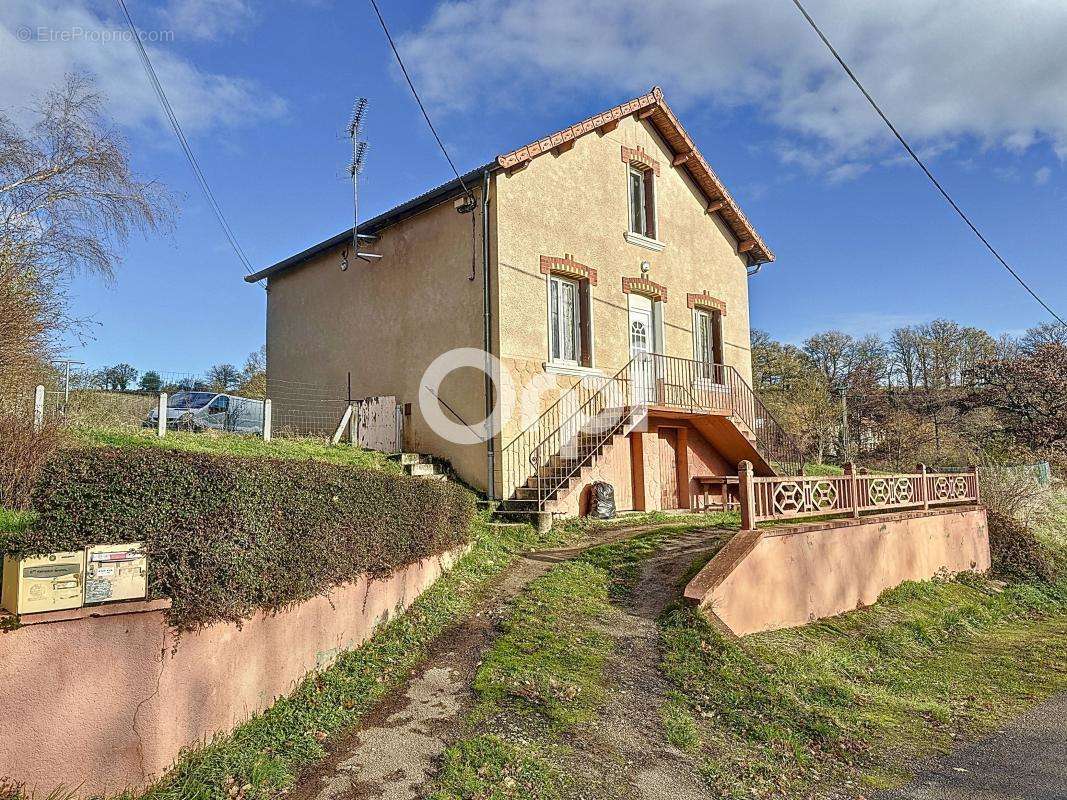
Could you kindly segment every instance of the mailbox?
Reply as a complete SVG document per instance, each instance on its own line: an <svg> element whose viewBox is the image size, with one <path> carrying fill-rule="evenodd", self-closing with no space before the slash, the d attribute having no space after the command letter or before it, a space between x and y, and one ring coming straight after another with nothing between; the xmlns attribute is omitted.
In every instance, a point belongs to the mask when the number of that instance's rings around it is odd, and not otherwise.
<svg viewBox="0 0 1067 800"><path fill-rule="evenodd" d="M147 560L142 543L115 545L100 545L87 547L85 553L85 605L127 600L142 599L147 596Z"/></svg>
<svg viewBox="0 0 1067 800"><path fill-rule="evenodd" d="M4 609L15 614L22 614L80 608L83 604L83 582L85 566L85 551L55 553L48 555L18 559L10 556L4 557L2 605Z"/></svg>

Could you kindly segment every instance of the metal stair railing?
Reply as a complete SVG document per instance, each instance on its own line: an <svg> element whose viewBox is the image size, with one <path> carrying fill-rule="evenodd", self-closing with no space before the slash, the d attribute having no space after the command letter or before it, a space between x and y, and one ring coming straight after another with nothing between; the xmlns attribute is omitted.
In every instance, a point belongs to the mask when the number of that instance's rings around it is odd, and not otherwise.
<svg viewBox="0 0 1067 800"><path fill-rule="evenodd" d="M502 451L503 499L516 498L522 488L534 490L538 510L542 510L551 497L597 454L606 442L651 406L698 413L728 413L748 429L757 451L776 470L788 474L801 471L802 459L799 448L734 367L657 354L638 354L612 377L586 378L567 391L534 422L515 437Z"/></svg>
<svg viewBox="0 0 1067 800"><path fill-rule="evenodd" d="M754 438L757 451L776 471L792 474L799 472L804 462L800 448L740 374L735 367L658 354L654 354L657 379L664 389L656 399L655 405L697 413L720 412L726 411L742 423Z"/></svg>

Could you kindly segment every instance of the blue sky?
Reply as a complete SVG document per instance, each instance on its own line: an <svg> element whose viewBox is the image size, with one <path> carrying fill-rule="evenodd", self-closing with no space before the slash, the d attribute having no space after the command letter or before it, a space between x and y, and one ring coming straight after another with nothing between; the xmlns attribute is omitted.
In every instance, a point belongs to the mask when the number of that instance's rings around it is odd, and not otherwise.
<svg viewBox="0 0 1067 800"><path fill-rule="evenodd" d="M1048 318L979 245L898 149L787 0L666 2L656 8L629 0L595 0L578 7L562 0L461 0L444 5L402 1L381 3L457 165L466 169L658 85L697 143L779 258L751 282L752 324L790 341L830 327L864 334L945 316L998 333L1020 331ZM351 225L345 123L355 97L365 94L372 102L366 130L371 146L362 185L364 218L449 179L450 174L397 70L368 4L361 1L127 0L140 28L159 39L147 45L205 172L246 252L257 267L268 265ZM1067 288L1060 254L1067 250L1067 230L1062 222L1067 151L1067 67L1059 46L1067 37L1067 7L1057 2L1020 2L1006 12L996 3L912 0L893 4L857 4L844 0L811 0L808 8L991 240L1061 314L1067 309ZM131 241L113 286L80 277L72 286L75 314L92 319L90 342L69 352L93 365L127 361L142 369L197 373L220 361L239 362L264 341L265 293L241 280L242 272L190 174L128 41L106 41L122 25L112 0L7 0L0 8L0 108L22 120L28 103L71 68L91 71L111 99L109 111L129 141L137 170L172 187L182 204L171 233Z"/></svg>

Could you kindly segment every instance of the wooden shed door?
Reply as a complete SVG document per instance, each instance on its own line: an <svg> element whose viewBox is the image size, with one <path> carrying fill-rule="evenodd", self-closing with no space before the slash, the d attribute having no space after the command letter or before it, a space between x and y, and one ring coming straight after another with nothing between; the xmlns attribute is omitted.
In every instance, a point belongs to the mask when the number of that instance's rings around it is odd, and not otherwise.
<svg viewBox="0 0 1067 800"><path fill-rule="evenodd" d="M678 472L678 437L677 430L670 428L658 429L659 465L661 488L661 501L660 508L665 509L679 509Z"/></svg>

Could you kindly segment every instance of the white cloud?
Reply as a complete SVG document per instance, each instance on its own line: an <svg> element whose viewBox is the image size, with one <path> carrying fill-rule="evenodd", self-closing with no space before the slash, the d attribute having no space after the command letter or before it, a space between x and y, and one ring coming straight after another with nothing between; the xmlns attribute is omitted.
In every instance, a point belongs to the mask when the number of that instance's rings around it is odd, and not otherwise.
<svg viewBox="0 0 1067 800"><path fill-rule="evenodd" d="M188 36L201 39L214 40L240 31L253 22L255 18L255 14L250 4L242 0L171 0L161 12L161 17L175 32L175 36Z"/></svg>
<svg viewBox="0 0 1067 800"><path fill-rule="evenodd" d="M0 109L18 119L26 119L27 106L48 90L60 84L65 73L81 70L95 76L98 87L108 98L107 114L120 125L130 129L157 129L166 124L153 89L142 68L135 43L129 40L124 22L117 15L109 17L97 13L101 6L88 0L6 0L0 7L0 75ZM218 128L255 123L284 115L286 108L285 100L250 80L235 76L203 71L177 53L166 29L150 30L146 22L139 20L152 61L183 127L192 135ZM182 32L174 30L174 41Z"/></svg>
<svg viewBox="0 0 1067 800"><path fill-rule="evenodd" d="M1036 170L1033 177L1035 185L1041 186L1047 184L1051 177L1051 169L1047 166L1043 166Z"/></svg>
<svg viewBox="0 0 1067 800"><path fill-rule="evenodd" d="M674 106L748 107L789 135L794 153L779 151L787 160L816 169L886 158L894 145L887 130L790 3L735 0L667 0L653 5L641 0L592 0L578 5L566 0L456 0L440 6L424 27L403 37L401 45L424 94L440 108L469 109L482 102L516 105L524 99L569 93L593 85L603 97L635 94L658 82ZM994 0L906 0L858 3L853 0L810 0L810 11L892 119L923 149L939 153L968 138L983 147L1019 152L1043 143L1067 159L1067 122L1062 99L1067 96L1067 59L1062 58L1062 42L1067 39L1067 4L1057 0L1022 0L1011 5Z"/></svg>

